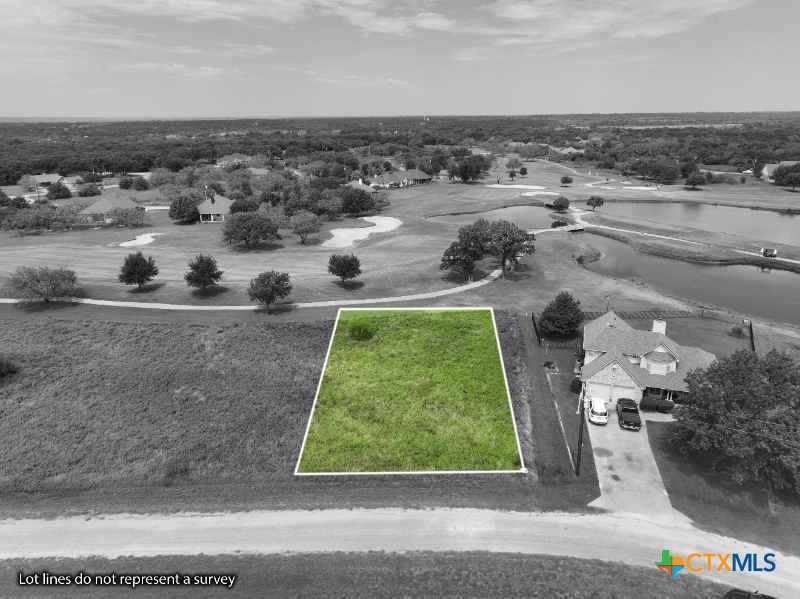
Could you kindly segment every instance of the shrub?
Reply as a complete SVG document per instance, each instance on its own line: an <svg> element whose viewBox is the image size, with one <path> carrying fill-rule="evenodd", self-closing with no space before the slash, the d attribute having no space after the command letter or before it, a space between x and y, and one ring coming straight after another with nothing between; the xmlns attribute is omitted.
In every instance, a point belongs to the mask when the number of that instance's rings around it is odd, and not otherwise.
<svg viewBox="0 0 800 599"><path fill-rule="evenodd" d="M562 186L565 186L570 184L573 183L573 178L570 176L566 175L561 177L560 181Z"/></svg>
<svg viewBox="0 0 800 599"><path fill-rule="evenodd" d="M580 393L580 392L582 388L582 383L580 378L578 377L574 377L576 378L573 378L570 384L570 391L573 393Z"/></svg>
<svg viewBox="0 0 800 599"><path fill-rule="evenodd" d="M744 332L742 327L737 325L731 328L729 332L730 335L737 338L741 338L744 337Z"/></svg>
<svg viewBox="0 0 800 599"><path fill-rule="evenodd" d="M53 269L46 267L20 267L9 277L8 287L11 292L25 299L48 301L53 298L70 296L74 294L77 288L77 279L74 271L63 268Z"/></svg>
<svg viewBox="0 0 800 599"><path fill-rule="evenodd" d="M49 186L47 192L46 196L48 200L67 199L72 197L70 190L61 182L59 181Z"/></svg>
<svg viewBox="0 0 800 599"><path fill-rule="evenodd" d="M551 223L550 228L556 228L568 226L569 222L561 220L556 220Z"/></svg>
<svg viewBox="0 0 800 599"><path fill-rule="evenodd" d="M0 358L0 379L8 377L18 372L18 367L14 363L9 360L4 358Z"/></svg>
<svg viewBox="0 0 800 599"><path fill-rule="evenodd" d="M654 397L643 397L639 404L639 408L644 411L656 411L658 408L658 399Z"/></svg>
<svg viewBox="0 0 800 599"><path fill-rule="evenodd" d="M91 197L101 195L101 191L97 185L93 183L89 183L87 184L81 185L78 191L78 197Z"/></svg>
<svg viewBox="0 0 800 599"><path fill-rule="evenodd" d="M120 178L118 185L120 189L124 189L126 190L130 189L133 185L133 177L128 176L124 176Z"/></svg>
<svg viewBox="0 0 800 599"><path fill-rule="evenodd" d="M137 191L144 191L149 190L150 186L148 182L144 177L140 176L136 176L132 182L132 188Z"/></svg>
<svg viewBox="0 0 800 599"><path fill-rule="evenodd" d="M556 211L562 212L566 211L570 205L570 201L565 196L560 196L553 201L552 206Z"/></svg>
<svg viewBox="0 0 800 599"><path fill-rule="evenodd" d="M663 413L670 413L674 408L675 404L673 401L666 399L658 399L656 403L657 405L657 411Z"/></svg>
<svg viewBox="0 0 800 599"><path fill-rule="evenodd" d="M377 331L376 326L371 322L365 319L358 319L350 322L348 326L348 333L351 338L357 341L365 341L373 338Z"/></svg>

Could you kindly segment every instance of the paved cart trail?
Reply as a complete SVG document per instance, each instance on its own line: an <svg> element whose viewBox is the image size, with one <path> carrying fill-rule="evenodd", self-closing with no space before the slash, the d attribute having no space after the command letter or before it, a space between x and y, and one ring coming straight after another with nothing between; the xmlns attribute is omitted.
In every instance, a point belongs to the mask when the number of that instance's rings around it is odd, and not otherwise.
<svg viewBox="0 0 800 599"><path fill-rule="evenodd" d="M85 518L0 520L0 559L52 557L78 558L88 556L135 556L251 553L266 554L289 552L440 551L484 551L558 555L614 561L653 569L664 548L684 557L690 553L756 553L775 552L775 572L682 572L680 576L704 576L728 585L756 589L781 597L800 597L800 558L697 529L688 522L649 518L640 514L586 514L551 512L522 513L474 509L443 509L421 510L384 509L358 510L264 511L216 514L114 515Z"/></svg>
<svg viewBox="0 0 800 599"><path fill-rule="evenodd" d="M291 303L293 308L317 308L376 304L428 300L462 293L479 288L496 280L502 273L501 269L496 269L478 281L440 290L408 295L358 299L346 299ZM61 298L54 301L110 307L146 309L158 310L199 311L211 312L220 311L256 311L264 308L260 304L242 305L209 305L175 304L152 302L143 302L104 300L85 298ZM15 304L20 303L24 300L9 298L0 298L0 304Z"/></svg>

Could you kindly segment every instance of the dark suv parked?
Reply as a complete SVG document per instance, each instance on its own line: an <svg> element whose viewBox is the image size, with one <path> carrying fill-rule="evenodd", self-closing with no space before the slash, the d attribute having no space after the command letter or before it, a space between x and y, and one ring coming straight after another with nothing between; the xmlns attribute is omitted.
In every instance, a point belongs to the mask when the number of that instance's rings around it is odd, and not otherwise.
<svg viewBox="0 0 800 599"><path fill-rule="evenodd" d="M641 426L641 420L636 402L632 399L628 398L621 398L617 400L617 407L616 405L619 426L624 429L635 430L640 430Z"/></svg>

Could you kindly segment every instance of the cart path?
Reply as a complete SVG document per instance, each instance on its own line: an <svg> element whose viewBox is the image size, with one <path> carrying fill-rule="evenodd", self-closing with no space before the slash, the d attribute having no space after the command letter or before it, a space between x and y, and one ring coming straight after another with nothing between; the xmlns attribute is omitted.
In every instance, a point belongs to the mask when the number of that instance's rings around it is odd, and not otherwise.
<svg viewBox="0 0 800 599"><path fill-rule="evenodd" d="M716 245L710 243L693 241L677 237L657 234L627 229L592 223L584 220L583 216L591 213L570 207L570 211L575 218L577 223L586 227L591 227L647 237L679 242L696 246L714 247ZM763 257L759 252L743 250L727 246L716 246L719 247L724 247L740 254L750 256L761 258ZM786 258L776 257L769 260L791 264L800 265L800 260Z"/></svg>
<svg viewBox="0 0 800 599"><path fill-rule="evenodd" d="M376 298L331 300L323 301L291 303L293 308L318 308L416 301L432 299L458 294L479 288L496 280L502 273L501 269L496 269L480 280L454 287L436 291L407 295ZM63 298L55 301L110 307L147 309L156 310L203 311L255 311L264 308L260 305L221 305L217 306L205 305L177 304L90 299L91 298ZM9 298L0 298L0 304L17 304L24 300Z"/></svg>
<svg viewBox="0 0 800 599"><path fill-rule="evenodd" d="M640 514L585 514L550 512L523 513L473 509L404 510L400 509L350 510L270 511L206 514L189 513L165 515L114 515L86 518L0 520L0 559L55 557L78 558L92 555L102 557L249 553L402 551L481 551L560 555L611 561L652 568L664 549L685 557L691 553L758 553L763 564L763 553L775 553L775 572L684 572L681 576L705 576L728 585L761 590L782 597L800 597L800 558L697 529L687 522L653 518Z"/></svg>

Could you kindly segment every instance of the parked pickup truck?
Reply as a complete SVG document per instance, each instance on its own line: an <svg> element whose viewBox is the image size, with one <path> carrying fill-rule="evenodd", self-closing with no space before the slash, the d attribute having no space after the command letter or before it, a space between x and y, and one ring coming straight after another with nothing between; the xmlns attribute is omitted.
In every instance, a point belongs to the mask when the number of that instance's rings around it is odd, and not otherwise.
<svg viewBox="0 0 800 599"><path fill-rule="evenodd" d="M778 254L778 250L774 248L760 248L760 252L763 257L771 258L775 258Z"/></svg>
<svg viewBox="0 0 800 599"><path fill-rule="evenodd" d="M617 407L616 405L619 426L624 429L633 430L637 431L641 429L641 418L636 403L633 399L625 398L621 398L617 400Z"/></svg>

